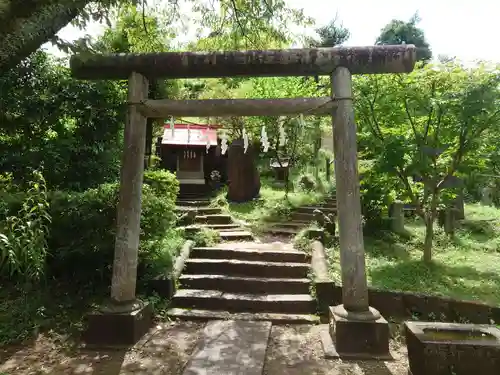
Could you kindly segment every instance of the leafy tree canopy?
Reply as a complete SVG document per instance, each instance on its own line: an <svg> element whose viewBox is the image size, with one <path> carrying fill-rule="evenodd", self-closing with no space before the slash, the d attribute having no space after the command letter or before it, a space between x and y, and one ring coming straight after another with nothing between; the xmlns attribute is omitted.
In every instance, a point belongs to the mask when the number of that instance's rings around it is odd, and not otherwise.
<svg viewBox="0 0 500 375"><path fill-rule="evenodd" d="M377 39L375 44L385 44L390 45L406 43L407 44L414 44L417 48L417 59L420 61L429 61L432 57L431 49L425 37L423 30L417 26L420 20L420 19L417 13L407 22L400 20L393 20L386 25L381 31L381 33Z"/></svg>
<svg viewBox="0 0 500 375"><path fill-rule="evenodd" d="M407 75L360 76L356 80L357 116L360 127L361 152L364 157L373 161L373 174L390 177L384 181L387 194L393 189L393 198L406 199L416 207L417 213L426 223L427 231L424 255L424 260L430 260L433 234L433 223L437 215L438 208L452 198L456 191L450 183L454 176L465 176L485 164L485 150L490 150L500 129L500 71L481 66L470 70L453 63L444 65L426 66Z"/></svg>

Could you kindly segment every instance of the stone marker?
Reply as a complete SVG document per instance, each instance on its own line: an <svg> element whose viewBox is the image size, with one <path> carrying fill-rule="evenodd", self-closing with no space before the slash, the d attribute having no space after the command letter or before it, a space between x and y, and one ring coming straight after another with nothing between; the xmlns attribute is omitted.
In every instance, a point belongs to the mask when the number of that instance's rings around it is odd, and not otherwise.
<svg viewBox="0 0 500 375"><path fill-rule="evenodd" d="M393 232L398 233L403 233L405 228L404 227L404 206L403 202L397 201L395 201L392 205L390 212L391 222L391 228Z"/></svg>
<svg viewBox="0 0 500 375"><path fill-rule="evenodd" d="M482 195L481 202L483 205L490 206L493 204L493 192L491 187L488 186L482 189Z"/></svg>
<svg viewBox="0 0 500 375"><path fill-rule="evenodd" d="M182 375L262 375L266 354L267 345L272 323L267 321L261 322L226 320L208 322L204 332L204 336L186 367Z"/></svg>

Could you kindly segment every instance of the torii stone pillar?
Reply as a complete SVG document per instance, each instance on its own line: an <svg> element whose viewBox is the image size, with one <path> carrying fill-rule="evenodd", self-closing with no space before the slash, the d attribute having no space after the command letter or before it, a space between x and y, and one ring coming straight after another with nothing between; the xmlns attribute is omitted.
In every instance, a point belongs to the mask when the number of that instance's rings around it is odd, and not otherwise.
<svg viewBox="0 0 500 375"><path fill-rule="evenodd" d="M354 115L352 95L352 79L350 71L345 67L337 67L332 76L332 92L338 103L337 108L333 115L333 126L338 219L342 284L342 305L330 307L330 324L332 338L335 342L336 350L340 357L365 357L374 358L389 357L389 329L387 321L382 317L379 312L369 306L365 261L358 168L356 126L354 119Z"/></svg>
<svg viewBox="0 0 500 375"><path fill-rule="evenodd" d="M125 125L119 198L117 209L117 224L110 303L89 316L88 328L84 335L86 343L97 345L131 345L138 341L150 327L152 320L152 312L149 304L136 300L136 286L140 229L141 208L147 119L138 111L135 105L130 104ZM134 72L129 76L128 103L138 103L148 97L148 81L143 75Z"/></svg>

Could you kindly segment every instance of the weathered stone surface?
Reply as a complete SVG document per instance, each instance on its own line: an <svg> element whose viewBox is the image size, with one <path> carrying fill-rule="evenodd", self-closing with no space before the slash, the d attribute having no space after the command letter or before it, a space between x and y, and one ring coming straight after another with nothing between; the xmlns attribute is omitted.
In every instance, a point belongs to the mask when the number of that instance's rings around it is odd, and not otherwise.
<svg viewBox="0 0 500 375"><path fill-rule="evenodd" d="M403 233L405 228L404 227L404 204L401 202L394 202L391 207L390 211L391 221L391 229L396 233Z"/></svg>
<svg viewBox="0 0 500 375"><path fill-rule="evenodd" d="M212 247L197 247L192 249L192 258L224 259L255 261L266 261L278 263L280 262L303 263L308 262L308 257L306 253L298 251L284 250L275 250L269 249L265 250L259 249L246 249L234 248Z"/></svg>
<svg viewBox="0 0 500 375"><path fill-rule="evenodd" d="M416 60L416 49L414 45L379 45L364 47L350 47L338 46L333 48L272 50L204 52L176 52L137 54L75 55L71 57L70 66L74 76L81 79L126 79L132 71L159 78L208 78L246 76L292 76L327 75L340 66L346 67L354 74L379 73L400 73L413 71Z"/></svg>
<svg viewBox="0 0 500 375"><path fill-rule="evenodd" d="M268 341L271 329L271 322L229 321L221 321L210 322L205 329L204 336L198 350L194 353L183 374L184 375L261 375L263 370L267 346Z"/></svg>
<svg viewBox="0 0 500 375"><path fill-rule="evenodd" d="M486 187L482 189L482 193L481 202L483 205L491 206L493 203L493 189L490 187Z"/></svg>
<svg viewBox="0 0 500 375"><path fill-rule="evenodd" d="M114 313L94 312L87 317L88 323L87 329L83 334L83 338L87 345L94 347L121 346L130 346L134 344L148 331L152 324L152 309L149 303L145 302L140 309L126 313Z"/></svg>
<svg viewBox="0 0 500 375"><path fill-rule="evenodd" d="M195 221L195 223L200 224L230 224L232 223L232 219L230 215L222 214L211 214L209 215L200 215L196 216Z"/></svg>
<svg viewBox="0 0 500 375"><path fill-rule="evenodd" d="M336 314L335 308L330 307L330 334L334 341L336 350L340 358L373 359L392 359L389 350L389 343L390 335L388 322L381 316L376 320L366 321L347 319Z"/></svg>
<svg viewBox="0 0 500 375"><path fill-rule="evenodd" d="M306 278L266 278L244 277L221 275L193 275L185 274L178 279L183 288L192 289L205 289L218 290L229 293L237 293L243 291L247 293L264 294L284 294L288 293L299 294L309 294L310 279Z"/></svg>
<svg viewBox="0 0 500 375"><path fill-rule="evenodd" d="M219 232L221 240L226 241L249 241L253 240L253 236L251 232L244 230L228 230L224 231Z"/></svg>
<svg viewBox="0 0 500 375"><path fill-rule="evenodd" d="M301 263L277 262L243 261L238 260L216 259L189 259L186 263L186 267L185 272L192 274L223 274L233 276L244 276L267 277L288 278L295 277L300 278L307 277L307 273L310 268L309 264Z"/></svg>
<svg viewBox="0 0 500 375"><path fill-rule="evenodd" d="M252 145L249 145L246 153L244 150L243 139L237 139L231 143L228 152L228 187L227 200L234 202L246 202L250 201L258 196L260 191L260 176L258 172Z"/></svg>
<svg viewBox="0 0 500 375"><path fill-rule="evenodd" d="M493 326L445 323L419 322L405 322L406 343L408 350L409 364L412 375L467 375L474 374L489 375L500 374L500 330Z"/></svg>
<svg viewBox="0 0 500 375"><path fill-rule="evenodd" d="M236 320L259 321L271 321L274 325L281 324L316 324L319 320L316 315L308 314L273 313L265 312L255 312L251 313L243 312L232 312L221 310L186 309L182 308L173 308L167 311L168 316L175 319L186 320L208 321L213 320Z"/></svg>
<svg viewBox="0 0 500 375"><path fill-rule="evenodd" d="M250 294L243 291L239 293L226 293L218 290L198 289L182 289L177 291L172 300L172 304L176 307L188 307L200 309L223 310L234 312L259 312L282 313L307 314L315 313L316 307L316 301L308 294Z"/></svg>

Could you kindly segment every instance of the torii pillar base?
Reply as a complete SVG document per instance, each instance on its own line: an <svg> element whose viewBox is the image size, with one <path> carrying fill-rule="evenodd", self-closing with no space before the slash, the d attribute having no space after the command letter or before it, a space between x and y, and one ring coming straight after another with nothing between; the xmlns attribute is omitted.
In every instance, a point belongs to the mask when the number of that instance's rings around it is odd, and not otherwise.
<svg viewBox="0 0 500 375"><path fill-rule="evenodd" d="M153 317L152 307L148 302L137 301L124 305L112 304L104 306L87 316L87 328L83 334L83 339L88 347L98 348L117 347L129 347L135 344L148 332L152 325Z"/></svg>
<svg viewBox="0 0 500 375"><path fill-rule="evenodd" d="M323 344L325 351L325 356L332 359L339 358L346 360L393 360L389 348L389 343L390 335L388 323L375 308L370 307L369 311L358 313L347 312L342 305L329 308L329 315L330 319L329 328L331 341L327 343L328 339L323 338Z"/></svg>

